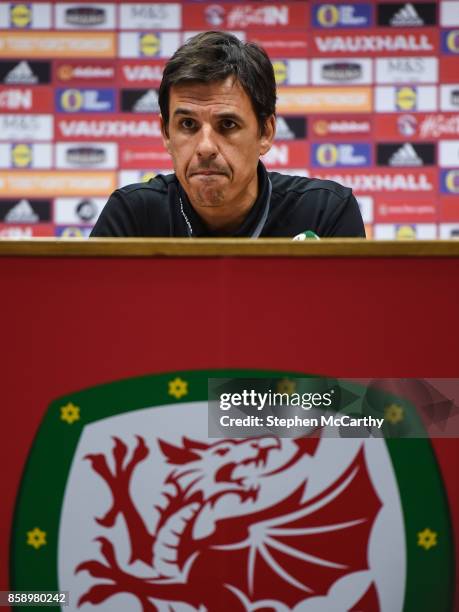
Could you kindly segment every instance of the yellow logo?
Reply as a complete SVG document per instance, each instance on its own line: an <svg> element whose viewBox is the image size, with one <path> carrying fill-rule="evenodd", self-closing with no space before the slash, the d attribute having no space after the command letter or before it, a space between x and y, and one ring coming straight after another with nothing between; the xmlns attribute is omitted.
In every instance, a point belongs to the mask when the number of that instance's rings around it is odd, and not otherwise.
<svg viewBox="0 0 459 612"><path fill-rule="evenodd" d="M140 37L140 48L142 55L150 57L156 56L158 54L160 47L160 41L158 37L154 34L145 34Z"/></svg>
<svg viewBox="0 0 459 612"><path fill-rule="evenodd" d="M449 192L454 193L458 193L459 195L459 171L457 170L452 170L447 173L445 178L446 186Z"/></svg>
<svg viewBox="0 0 459 612"><path fill-rule="evenodd" d="M449 32L446 38L446 44L448 49L454 53L459 53L459 30L454 30L450 32Z"/></svg>
<svg viewBox="0 0 459 612"><path fill-rule="evenodd" d="M329 4L321 6L317 12L317 19L320 24L325 27L333 27L339 22L340 16L339 10L336 6Z"/></svg>
<svg viewBox="0 0 459 612"><path fill-rule="evenodd" d="M41 546L45 546L47 544L46 537L47 533L36 526L35 528L27 532L27 544L38 550Z"/></svg>
<svg viewBox="0 0 459 612"><path fill-rule="evenodd" d="M403 412L403 407L397 404L393 403L385 407L384 412L384 416L385 420L389 422L390 424L394 425L400 422L404 419Z"/></svg>
<svg viewBox="0 0 459 612"><path fill-rule="evenodd" d="M438 539L438 533L434 531L429 528L426 528L422 531L417 533L418 540L417 545L425 549L426 551L433 547L437 546L438 542L437 537Z"/></svg>
<svg viewBox="0 0 459 612"><path fill-rule="evenodd" d="M30 8L25 4L14 4L16 5L11 5L10 10L11 26L18 28L27 28L31 24L32 18L32 14Z"/></svg>
<svg viewBox="0 0 459 612"><path fill-rule="evenodd" d="M60 407L60 420L67 422L70 426L76 421L80 420L80 407L77 406L70 402L64 406Z"/></svg>
<svg viewBox="0 0 459 612"><path fill-rule="evenodd" d="M184 396L188 394L188 382L178 377L175 378L175 379L168 382L168 394L174 396L177 400Z"/></svg>
<svg viewBox="0 0 459 612"><path fill-rule="evenodd" d="M151 179L152 179L157 175L153 172L146 172L142 177L140 182L147 182Z"/></svg>
<svg viewBox="0 0 459 612"><path fill-rule="evenodd" d="M337 146L330 144L323 144L318 147L316 151L316 158L318 162L321 166L330 167L335 166L338 161L339 156Z"/></svg>
<svg viewBox="0 0 459 612"><path fill-rule="evenodd" d="M289 379L285 378L278 381L276 386L276 390L278 393L291 395L292 394L296 391L296 381Z"/></svg>
<svg viewBox="0 0 459 612"><path fill-rule="evenodd" d="M64 109L70 112L76 112L82 108L84 102L82 93L76 89L69 89L64 91L61 95L61 104Z"/></svg>
<svg viewBox="0 0 459 612"><path fill-rule="evenodd" d="M416 239L416 233L415 226L406 225L402 225L397 227L396 232L396 239L406 240L407 239Z"/></svg>
<svg viewBox="0 0 459 612"><path fill-rule="evenodd" d="M411 87L402 87L397 90L396 99L396 104L398 108L405 111L412 110L416 107L417 94L415 89Z"/></svg>
<svg viewBox="0 0 459 612"><path fill-rule="evenodd" d="M79 228L75 227L68 227L62 232L61 237L71 237L82 238L83 234Z"/></svg>
<svg viewBox="0 0 459 612"><path fill-rule="evenodd" d="M287 66L285 62L281 61L273 61L273 66L276 84L281 85L286 81L288 74Z"/></svg>
<svg viewBox="0 0 459 612"><path fill-rule="evenodd" d="M12 165L15 167L22 168L29 167L32 162L32 149L30 145L21 143L13 146L11 156L12 154Z"/></svg>

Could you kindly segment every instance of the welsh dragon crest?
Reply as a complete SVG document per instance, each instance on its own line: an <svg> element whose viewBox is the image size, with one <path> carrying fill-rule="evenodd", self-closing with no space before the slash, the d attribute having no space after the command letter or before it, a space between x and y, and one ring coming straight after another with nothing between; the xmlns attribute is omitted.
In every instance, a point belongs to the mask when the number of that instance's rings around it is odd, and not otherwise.
<svg viewBox="0 0 459 612"><path fill-rule="evenodd" d="M381 504L368 475L363 447L335 481L319 493L305 498L308 482L306 465L316 453L321 439L304 437L281 442L278 438L225 439L210 443L184 438L180 446L159 439L160 451L170 467L150 517L143 516L132 497L131 482L134 472L151 453L143 437L139 436L132 451L121 439L115 437L111 459L102 454L87 454L93 470L104 480L112 495L112 505L103 517L96 519L107 535L98 538L103 560L87 560L76 567L76 572L87 571L93 579L91 587L79 599L78 606L88 603L98 604L119 593L130 593L138 599L144 612L173 611L177 602L201 612L273 610L277 612L300 610L310 598L326 595L337 581L347 575L368 570L367 542ZM122 566L109 531L120 517L124 520L130 551L129 561ZM376 612L380 609L375 585L371 581L349 612ZM283 444L288 444L289 452L280 453Z"/></svg>

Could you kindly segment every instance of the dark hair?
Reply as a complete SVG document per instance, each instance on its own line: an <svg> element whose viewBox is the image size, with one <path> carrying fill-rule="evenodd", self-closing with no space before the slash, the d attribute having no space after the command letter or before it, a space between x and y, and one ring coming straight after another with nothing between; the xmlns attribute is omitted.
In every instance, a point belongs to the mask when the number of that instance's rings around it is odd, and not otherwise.
<svg viewBox="0 0 459 612"><path fill-rule="evenodd" d="M268 118L275 113L276 95L276 86L273 67L264 49L254 43L244 43L230 33L215 31L210 31L193 36L182 46L175 53L165 66L159 91L158 101L163 119L167 127L169 119L169 95L171 86L186 83L196 82L206 83L225 80L229 76L234 75L250 98L262 134Z"/></svg>

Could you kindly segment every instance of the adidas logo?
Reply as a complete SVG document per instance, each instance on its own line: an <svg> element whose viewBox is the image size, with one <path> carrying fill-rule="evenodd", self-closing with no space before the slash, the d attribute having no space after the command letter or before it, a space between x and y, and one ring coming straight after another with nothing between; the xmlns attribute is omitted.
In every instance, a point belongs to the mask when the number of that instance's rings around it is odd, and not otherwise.
<svg viewBox="0 0 459 612"><path fill-rule="evenodd" d="M143 96L139 98L133 106L132 110L135 112L158 112L159 110L158 98L157 93L153 90L148 90Z"/></svg>
<svg viewBox="0 0 459 612"><path fill-rule="evenodd" d="M18 64L11 70L6 74L4 82L11 84L34 84L38 82L38 77L34 74L27 61L23 60Z"/></svg>
<svg viewBox="0 0 459 612"><path fill-rule="evenodd" d="M414 148L410 143L406 143L397 150L389 159L389 166L423 166L423 161L417 154Z"/></svg>
<svg viewBox="0 0 459 612"><path fill-rule="evenodd" d="M424 25L424 22L417 12L415 8L411 3L407 3L407 4L394 14L390 21L390 25L395 26L409 26L411 27L416 26L420 26Z"/></svg>
<svg viewBox="0 0 459 612"><path fill-rule="evenodd" d="M288 125L286 121L283 117L278 117L276 124L276 139L281 140L290 140L295 139L295 135Z"/></svg>
<svg viewBox="0 0 459 612"><path fill-rule="evenodd" d="M35 223L39 220L39 216L36 214L31 205L26 199L22 199L12 208L8 212L5 216L5 221L9 223Z"/></svg>

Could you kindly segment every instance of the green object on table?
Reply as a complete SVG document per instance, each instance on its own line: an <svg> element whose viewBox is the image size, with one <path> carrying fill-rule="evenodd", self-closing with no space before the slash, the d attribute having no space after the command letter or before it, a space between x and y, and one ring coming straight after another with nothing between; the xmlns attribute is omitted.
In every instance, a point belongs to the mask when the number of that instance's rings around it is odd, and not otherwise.
<svg viewBox="0 0 459 612"><path fill-rule="evenodd" d="M310 230L306 230L306 231L299 234L294 237L293 240L301 240L299 241L311 239L316 240L320 240L319 236L314 232Z"/></svg>

